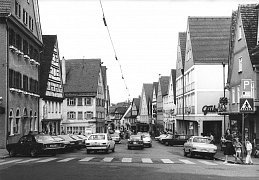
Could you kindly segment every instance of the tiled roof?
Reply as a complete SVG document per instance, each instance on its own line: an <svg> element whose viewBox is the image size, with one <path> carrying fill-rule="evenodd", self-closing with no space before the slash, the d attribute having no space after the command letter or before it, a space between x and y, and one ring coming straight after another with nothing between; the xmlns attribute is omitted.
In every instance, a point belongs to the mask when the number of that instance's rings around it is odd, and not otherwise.
<svg viewBox="0 0 259 180"><path fill-rule="evenodd" d="M115 111L116 113L124 115L122 114L125 114L126 110L127 112L128 107L117 107Z"/></svg>
<svg viewBox="0 0 259 180"><path fill-rule="evenodd" d="M168 87L170 79L170 76L161 76L160 78L160 82L161 88L162 96L164 96L168 94Z"/></svg>
<svg viewBox="0 0 259 180"><path fill-rule="evenodd" d="M186 44L186 32L179 32L180 47L181 51L182 60L183 66L184 67L185 58Z"/></svg>
<svg viewBox="0 0 259 180"><path fill-rule="evenodd" d="M174 103L176 103L176 69L171 69L171 74L172 78L171 76L173 83L173 87L174 99Z"/></svg>
<svg viewBox="0 0 259 180"><path fill-rule="evenodd" d="M153 86L153 84L146 84L144 83L143 85L145 93L147 105L148 105L149 102L152 101Z"/></svg>
<svg viewBox="0 0 259 180"><path fill-rule="evenodd" d="M190 35L193 55L194 63L218 63L227 62L229 53L229 43L230 33L231 17L189 17L188 19Z"/></svg>
<svg viewBox="0 0 259 180"><path fill-rule="evenodd" d="M257 42L257 35L258 21L257 10L254 8L256 8L256 4L247 4L243 5L239 5L239 10L241 15L244 31L247 44L247 45L249 52L256 46Z"/></svg>
<svg viewBox="0 0 259 180"><path fill-rule="evenodd" d="M89 95L91 95L96 96L97 92L98 84L98 80L101 67L101 60L99 59L70 59L72 60L67 60L65 61L66 67L66 83L64 86L64 92L67 93L89 93Z"/></svg>
<svg viewBox="0 0 259 180"><path fill-rule="evenodd" d="M155 88L155 93L157 97L158 89L158 82L153 82L153 91Z"/></svg>
<svg viewBox="0 0 259 180"><path fill-rule="evenodd" d="M44 46L42 54L40 60L41 67L40 70L40 76L39 74L40 80L40 94L42 97L45 96L46 91L47 87L47 84L49 76L50 68L51 66L53 53L54 47L57 42L57 36L55 35L43 35L42 38L43 38L43 42Z"/></svg>
<svg viewBox="0 0 259 180"><path fill-rule="evenodd" d="M136 106L136 107L139 112L140 102L140 98L133 98L133 102Z"/></svg>
<svg viewBox="0 0 259 180"><path fill-rule="evenodd" d="M0 16L4 16L10 13L11 13L11 0L0 0Z"/></svg>

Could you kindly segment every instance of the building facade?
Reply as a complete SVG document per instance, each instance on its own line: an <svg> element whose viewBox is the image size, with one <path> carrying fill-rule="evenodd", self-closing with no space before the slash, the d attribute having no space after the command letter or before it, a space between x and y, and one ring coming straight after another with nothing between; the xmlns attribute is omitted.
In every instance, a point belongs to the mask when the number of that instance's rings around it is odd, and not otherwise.
<svg viewBox="0 0 259 180"><path fill-rule="evenodd" d="M0 131L0 147L4 148L7 143L17 142L22 135L29 133L29 131L38 131L39 123L38 119L39 111L39 82L38 77L40 61L40 52L42 48L42 39L39 13L37 0L25 1L11 0L9 1L0 1L1 6L0 9L0 35L1 39L0 54L1 64L4 64L0 68L0 78L1 82L0 89L1 104L0 123L1 130Z"/></svg>
<svg viewBox="0 0 259 180"><path fill-rule="evenodd" d="M40 114L39 118L40 124L39 130L47 134L60 134L60 126L62 119L62 107L64 96L63 91L63 87L61 69L61 62L59 54L58 41L56 35L43 35L43 39L44 47L41 58L40 78L40 95L39 110Z"/></svg>

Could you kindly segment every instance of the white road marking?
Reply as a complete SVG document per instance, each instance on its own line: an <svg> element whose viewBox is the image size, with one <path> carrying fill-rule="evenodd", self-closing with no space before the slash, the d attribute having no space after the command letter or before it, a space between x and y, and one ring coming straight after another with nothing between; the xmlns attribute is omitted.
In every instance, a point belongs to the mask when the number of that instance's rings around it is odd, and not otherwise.
<svg viewBox="0 0 259 180"><path fill-rule="evenodd" d="M23 160L21 159L18 159L9 161L1 162L0 165L10 164L11 163L17 162Z"/></svg>
<svg viewBox="0 0 259 180"><path fill-rule="evenodd" d="M67 162L76 158L67 158L63 159L56 162Z"/></svg>
<svg viewBox="0 0 259 180"><path fill-rule="evenodd" d="M113 157L106 157L102 160L105 162L111 162L113 159Z"/></svg>
<svg viewBox="0 0 259 180"><path fill-rule="evenodd" d="M19 163L25 163L39 160L41 159L39 158L34 159L36 158L32 159L30 159L22 161L16 162Z"/></svg>
<svg viewBox="0 0 259 180"><path fill-rule="evenodd" d="M46 158L48 159L44 159L36 162L41 162L39 163L44 162L48 162L58 159L56 158Z"/></svg>
<svg viewBox="0 0 259 180"><path fill-rule="evenodd" d="M82 162L87 162L93 159L95 157L87 157L78 161Z"/></svg>
<svg viewBox="0 0 259 180"><path fill-rule="evenodd" d="M142 158L142 162L145 163L153 163L151 159L149 158Z"/></svg>
<svg viewBox="0 0 259 180"><path fill-rule="evenodd" d="M200 162L207 165L218 165L218 164L206 161L202 160L197 160Z"/></svg>
<svg viewBox="0 0 259 180"><path fill-rule="evenodd" d="M125 162L129 163L132 162L132 158L122 158L122 161L120 162Z"/></svg>
<svg viewBox="0 0 259 180"><path fill-rule="evenodd" d="M195 163L185 159L179 159L179 161L184 162L186 164L197 164Z"/></svg>
<svg viewBox="0 0 259 180"><path fill-rule="evenodd" d="M174 162L169 159L161 159L162 162L166 164L173 164Z"/></svg>

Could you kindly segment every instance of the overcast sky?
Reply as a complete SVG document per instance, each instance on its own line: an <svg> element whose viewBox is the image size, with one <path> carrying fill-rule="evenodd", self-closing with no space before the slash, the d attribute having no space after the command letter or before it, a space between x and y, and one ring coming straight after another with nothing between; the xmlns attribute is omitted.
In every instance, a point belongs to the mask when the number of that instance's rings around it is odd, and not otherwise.
<svg viewBox="0 0 259 180"><path fill-rule="evenodd" d="M170 69L176 69L178 33L186 31L188 16L231 16L232 11L237 9L238 4L257 3L257 0L152 0L101 0L105 17L119 62L116 61L114 52L107 29L104 25L102 9L99 0L39 0L40 17L42 30L43 35L49 35L56 34L58 37L60 56L66 59L78 59L101 58L103 64L108 68L107 73L107 78L110 89L111 102L115 103L138 97L141 93L143 83L150 83L157 82L160 74L163 76L170 76ZM122 75L124 77L128 91L126 88ZM120 69L121 64L122 74Z"/></svg>

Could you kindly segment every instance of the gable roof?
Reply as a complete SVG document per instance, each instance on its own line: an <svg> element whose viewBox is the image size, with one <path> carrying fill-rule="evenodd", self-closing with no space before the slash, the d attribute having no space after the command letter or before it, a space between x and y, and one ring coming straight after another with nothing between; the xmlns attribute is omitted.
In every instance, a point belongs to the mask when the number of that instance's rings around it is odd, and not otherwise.
<svg viewBox="0 0 259 180"><path fill-rule="evenodd" d="M148 105L149 102L152 101L153 89L153 84L148 84L144 83L143 86L145 93L147 105Z"/></svg>
<svg viewBox="0 0 259 180"><path fill-rule="evenodd" d="M99 74L101 70L101 60L99 59L71 59L65 61L66 71L66 83L64 86L64 92L67 93L85 93L90 96L96 96L97 94L98 82Z"/></svg>
<svg viewBox="0 0 259 180"><path fill-rule="evenodd" d="M179 32L179 35L180 47L182 59L182 67L184 67L185 58L186 44L186 32Z"/></svg>
<svg viewBox="0 0 259 180"><path fill-rule="evenodd" d="M155 89L155 94L157 98L158 88L158 82L153 82L153 92ZM152 98L153 98L153 97L152 96Z"/></svg>
<svg viewBox="0 0 259 180"><path fill-rule="evenodd" d="M240 12L241 17L246 40L247 46L249 52L250 58L253 52L253 48L255 48L257 44L257 39L258 21L258 17L257 12L258 10L256 9L257 5L255 4L242 4L244 5L239 5L238 11ZM252 58L252 62L253 64L256 63L258 64L257 60L254 58Z"/></svg>
<svg viewBox="0 0 259 180"><path fill-rule="evenodd" d="M139 111L140 103L140 98L133 98L133 102L136 106L138 112Z"/></svg>
<svg viewBox="0 0 259 180"><path fill-rule="evenodd" d="M44 46L42 54L40 58L40 63L41 65L39 77L40 79L40 94L43 98L44 97L46 93L48 80L49 76L50 69L51 67L53 54L55 45L57 42L57 35L42 35Z"/></svg>
<svg viewBox="0 0 259 180"><path fill-rule="evenodd" d="M160 79L159 78L161 88L162 96L164 96L168 94L168 87L170 79L170 76L161 76Z"/></svg>
<svg viewBox="0 0 259 180"><path fill-rule="evenodd" d="M174 101L175 104L176 102L176 69L171 69L171 75L173 87Z"/></svg>
<svg viewBox="0 0 259 180"><path fill-rule="evenodd" d="M230 28L231 22L231 17L189 17L188 20L192 50L193 57L194 63L220 63L228 61L229 49Z"/></svg>

